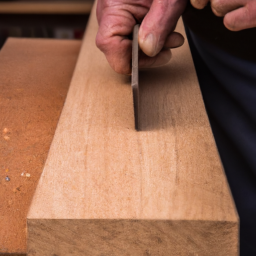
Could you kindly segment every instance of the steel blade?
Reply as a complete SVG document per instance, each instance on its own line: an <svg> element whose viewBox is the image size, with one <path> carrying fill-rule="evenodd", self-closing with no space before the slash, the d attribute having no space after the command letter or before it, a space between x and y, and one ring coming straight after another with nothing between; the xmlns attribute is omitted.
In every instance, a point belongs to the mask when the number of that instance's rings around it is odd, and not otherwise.
<svg viewBox="0 0 256 256"><path fill-rule="evenodd" d="M139 130L139 105L139 74L138 59L139 51L138 38L139 24L138 24L134 26L133 33L132 53L132 76L131 83L133 95L134 114L135 124L135 129L138 130Z"/></svg>

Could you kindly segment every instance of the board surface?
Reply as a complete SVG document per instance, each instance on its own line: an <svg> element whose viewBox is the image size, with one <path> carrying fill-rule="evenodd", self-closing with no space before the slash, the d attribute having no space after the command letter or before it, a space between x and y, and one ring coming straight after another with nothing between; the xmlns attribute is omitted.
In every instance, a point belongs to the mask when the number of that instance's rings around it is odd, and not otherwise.
<svg viewBox="0 0 256 256"><path fill-rule="evenodd" d="M89 23L65 105L54 137L53 142L28 215L28 255L124 255L238 255L238 237L239 221L213 138L200 91L188 44L178 49L173 50L173 59L167 66L151 70L140 71L141 123L141 132L134 130L134 118L131 87L129 77L116 74L109 66L104 56L94 44L97 27L94 9ZM183 24L179 22L177 29L184 34Z"/></svg>
<svg viewBox="0 0 256 256"><path fill-rule="evenodd" d="M18 39L10 38L3 47L0 52L0 169L0 255L3 253L26 253L26 218L30 204L46 159L65 99L81 45L80 41L28 39ZM6 175L11 179L8 183L5 179Z"/></svg>

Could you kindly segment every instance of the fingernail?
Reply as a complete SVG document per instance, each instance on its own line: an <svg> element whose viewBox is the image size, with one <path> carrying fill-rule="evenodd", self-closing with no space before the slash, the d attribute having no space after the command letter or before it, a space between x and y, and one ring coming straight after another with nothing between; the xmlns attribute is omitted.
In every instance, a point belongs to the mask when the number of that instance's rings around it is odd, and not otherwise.
<svg viewBox="0 0 256 256"><path fill-rule="evenodd" d="M156 54L156 40L155 36L151 33L149 34L148 34L142 43L142 49L145 54L151 57L155 56Z"/></svg>

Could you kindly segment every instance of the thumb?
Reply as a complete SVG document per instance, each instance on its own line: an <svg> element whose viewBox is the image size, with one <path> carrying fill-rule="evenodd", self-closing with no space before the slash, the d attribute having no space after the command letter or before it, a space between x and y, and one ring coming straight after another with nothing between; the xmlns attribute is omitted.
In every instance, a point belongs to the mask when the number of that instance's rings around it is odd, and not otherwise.
<svg viewBox="0 0 256 256"><path fill-rule="evenodd" d="M171 34L175 28L177 22L179 18L185 9L187 0L153 0L150 10L144 18L139 31L139 43L140 47L145 54L152 57L157 55L161 50L164 46L169 48L173 47L177 47L183 44L184 40L180 34L173 36L168 39ZM168 45L164 44L168 41Z"/></svg>

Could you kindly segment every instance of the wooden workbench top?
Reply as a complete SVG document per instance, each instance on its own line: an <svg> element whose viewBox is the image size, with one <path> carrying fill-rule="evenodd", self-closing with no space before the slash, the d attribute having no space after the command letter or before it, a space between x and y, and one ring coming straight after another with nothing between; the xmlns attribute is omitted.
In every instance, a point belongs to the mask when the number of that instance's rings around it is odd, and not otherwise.
<svg viewBox="0 0 256 256"><path fill-rule="evenodd" d="M26 216L39 178L42 171L55 130L66 96L69 85L80 48L81 41L33 39L18 39L10 38L6 43L0 52L0 157L0 254L5 253L26 253ZM10 181L5 180L8 175Z"/></svg>

